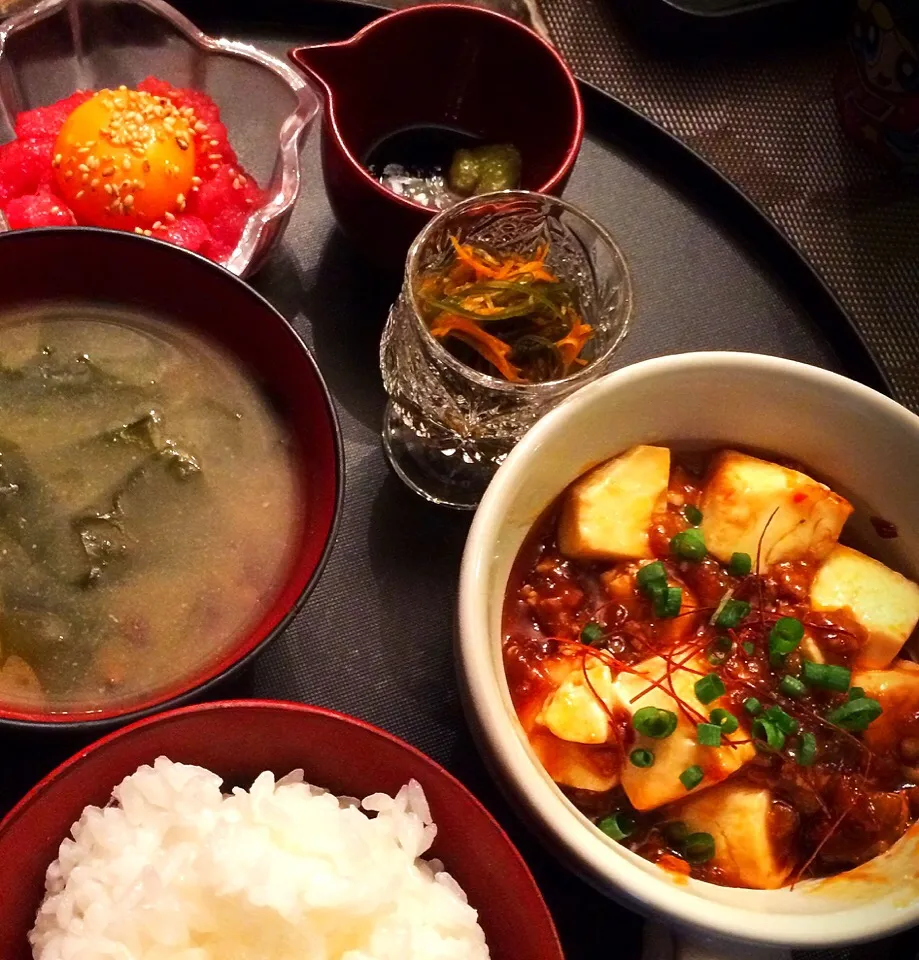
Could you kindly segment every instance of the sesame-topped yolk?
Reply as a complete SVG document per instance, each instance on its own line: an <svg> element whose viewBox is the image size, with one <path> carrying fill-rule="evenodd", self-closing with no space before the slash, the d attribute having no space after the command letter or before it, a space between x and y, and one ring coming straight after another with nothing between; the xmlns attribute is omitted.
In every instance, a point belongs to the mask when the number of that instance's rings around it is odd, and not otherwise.
<svg viewBox="0 0 919 960"><path fill-rule="evenodd" d="M74 110L66 120L57 139L52 162L56 189L73 211L79 223L97 226L141 230L169 221L184 210L186 199L201 181L194 175L196 150L195 137L206 128L189 108L178 109L169 99L121 87L116 90L102 90Z"/></svg>

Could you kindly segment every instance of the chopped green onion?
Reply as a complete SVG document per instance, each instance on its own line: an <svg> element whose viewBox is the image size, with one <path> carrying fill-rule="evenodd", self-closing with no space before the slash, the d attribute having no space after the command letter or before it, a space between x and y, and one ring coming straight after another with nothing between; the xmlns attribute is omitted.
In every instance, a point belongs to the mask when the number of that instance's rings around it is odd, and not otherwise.
<svg viewBox="0 0 919 960"><path fill-rule="evenodd" d="M630 752L629 759L632 765L639 768L648 768L653 766L655 758L652 751L645 749L636 749Z"/></svg>
<svg viewBox="0 0 919 960"><path fill-rule="evenodd" d="M790 617L783 617L778 620L772 628L769 635L769 650L771 656L783 657L796 650L804 636L804 627L800 620Z"/></svg>
<svg viewBox="0 0 919 960"><path fill-rule="evenodd" d="M846 692L849 688L851 681L851 671L845 667L829 664L822 664L807 660L802 661L802 679L809 686L839 692Z"/></svg>
<svg viewBox="0 0 919 960"><path fill-rule="evenodd" d="M737 627L740 623L750 612L751 608L749 602L732 599L727 600L723 605L715 620L715 626L725 629L729 629Z"/></svg>
<svg viewBox="0 0 919 960"><path fill-rule="evenodd" d="M653 599L654 611L656 616L663 619L676 617L680 612L682 604L682 589L679 587L665 587L656 594Z"/></svg>
<svg viewBox="0 0 919 960"><path fill-rule="evenodd" d="M670 549L672 554L678 558L694 562L699 562L705 558L707 552L702 532L698 528L692 527L677 534L670 540Z"/></svg>
<svg viewBox="0 0 919 960"><path fill-rule="evenodd" d="M646 706L637 710L632 719L632 725L637 732L653 739L664 739L670 736L675 730L677 726L677 716L674 712L652 706Z"/></svg>
<svg viewBox="0 0 919 960"><path fill-rule="evenodd" d="M627 815L621 812L617 812L600 820L597 825L602 832L614 840L619 841L629 836L635 830L635 823L633 819Z"/></svg>
<svg viewBox="0 0 919 960"><path fill-rule="evenodd" d="M747 641L742 644L743 649L747 654L752 656L755 652L755 645L751 642Z"/></svg>
<svg viewBox="0 0 919 960"><path fill-rule="evenodd" d="M772 706L767 708L764 714L764 719L772 723L785 735L791 735L797 732L798 728L798 722L790 715L780 707L776 706Z"/></svg>
<svg viewBox="0 0 919 960"><path fill-rule="evenodd" d="M781 750L785 742L785 735L773 721L762 719L756 719L752 726L752 735L757 746L761 748L774 752Z"/></svg>
<svg viewBox="0 0 919 960"><path fill-rule="evenodd" d="M681 851L684 859L691 864L697 865L707 862L713 858L715 853L715 841L711 834L704 832L699 832L688 835L682 845Z"/></svg>
<svg viewBox="0 0 919 960"><path fill-rule="evenodd" d="M653 585L657 584L661 586L666 586L666 572L663 564L659 561L655 561L642 567L636 574L636 582L639 588L647 594L653 589Z"/></svg>
<svg viewBox="0 0 919 960"><path fill-rule="evenodd" d="M685 841L689 834L688 825L683 821L678 820L668 822L663 826L663 831L667 840L676 848L680 848Z"/></svg>
<svg viewBox="0 0 919 960"><path fill-rule="evenodd" d="M817 747L815 735L810 732L803 732L799 739L799 744L796 753L796 762L802 766L811 766L815 763L816 757Z"/></svg>
<svg viewBox="0 0 919 960"><path fill-rule="evenodd" d="M784 675L779 684L779 690L785 695L796 699L802 697L807 691L805 684L796 677L789 675Z"/></svg>
<svg viewBox="0 0 919 960"><path fill-rule="evenodd" d="M697 738L698 742L701 746L716 747L720 746L721 742L722 731L719 725L711 723L699 723L697 726Z"/></svg>
<svg viewBox="0 0 919 960"><path fill-rule="evenodd" d="M733 714L722 708L717 708L711 712L709 718L710 722L717 725L724 734L730 734L736 731L739 726L739 722Z"/></svg>
<svg viewBox="0 0 919 960"><path fill-rule="evenodd" d="M719 651L711 651L706 658L707 662L712 666L721 666L727 661L727 654Z"/></svg>
<svg viewBox="0 0 919 960"><path fill-rule="evenodd" d="M863 731L883 713L880 703L872 698L863 697L847 702L826 715L827 720L837 726L848 731Z"/></svg>
<svg viewBox="0 0 919 960"><path fill-rule="evenodd" d="M848 698L850 701L860 699L866 697L866 691L861 687L856 686L849 689L848 694Z"/></svg>
<svg viewBox="0 0 919 960"><path fill-rule="evenodd" d="M729 573L734 576L744 576L749 575L752 569L752 560L750 554L735 551L732 555L728 565Z"/></svg>
<svg viewBox="0 0 919 960"><path fill-rule="evenodd" d="M696 681L694 688L695 694L698 700L703 704L707 704L717 699L725 694L726 690L721 677L714 673L710 673Z"/></svg>
<svg viewBox="0 0 919 960"><path fill-rule="evenodd" d="M687 521L694 526L698 526L702 521L703 515L700 509L696 505L688 504L684 506L682 513Z"/></svg>
<svg viewBox="0 0 919 960"><path fill-rule="evenodd" d="M729 636L725 635L720 635L715 638L714 644L715 648L721 651L728 652L733 648L733 642Z"/></svg>
<svg viewBox="0 0 919 960"><path fill-rule="evenodd" d="M744 700L743 705L746 711L753 716L758 715L762 710L762 704L756 697L751 697Z"/></svg>
<svg viewBox="0 0 919 960"><path fill-rule="evenodd" d="M604 633L603 629L597 622L589 622L583 628L580 635L581 642L589 645L593 645L603 639Z"/></svg>
<svg viewBox="0 0 919 960"><path fill-rule="evenodd" d="M687 791L693 789L700 784L704 777L703 769L697 765L693 765L686 769L681 773L679 778L684 787Z"/></svg>

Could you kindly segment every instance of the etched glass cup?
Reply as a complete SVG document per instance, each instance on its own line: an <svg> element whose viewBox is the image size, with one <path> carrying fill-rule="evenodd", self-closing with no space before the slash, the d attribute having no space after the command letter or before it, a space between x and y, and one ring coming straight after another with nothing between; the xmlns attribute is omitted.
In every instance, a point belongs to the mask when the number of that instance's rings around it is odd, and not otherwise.
<svg viewBox="0 0 919 960"><path fill-rule="evenodd" d="M467 200L441 213L427 225L409 250L402 292L390 313L381 343L381 368L388 399L382 432L384 448L394 470L407 485L429 501L461 509L474 509L492 476L522 435L544 414L571 393L609 370L613 353L627 331L633 303L628 269L617 245L604 227L564 200L525 191L508 191ZM582 355L588 362L584 367L562 379L530 384L512 383L468 367L431 334L422 317L414 292L420 276L449 262L452 256L451 237L501 253L531 254L540 244L548 244L547 267L561 280L576 286L583 319L595 329Z"/></svg>

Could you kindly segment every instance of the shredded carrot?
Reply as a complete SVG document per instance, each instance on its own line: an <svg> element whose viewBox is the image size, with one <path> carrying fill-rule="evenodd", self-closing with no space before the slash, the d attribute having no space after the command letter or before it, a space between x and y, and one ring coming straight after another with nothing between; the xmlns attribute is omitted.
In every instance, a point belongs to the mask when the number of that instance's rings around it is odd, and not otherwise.
<svg viewBox="0 0 919 960"><path fill-rule="evenodd" d="M593 331L590 325L586 324L572 311L573 317L573 324L571 329L565 337L555 343L561 355L562 360L566 368L571 366L574 361L578 358L586 343Z"/></svg>
<svg viewBox="0 0 919 960"><path fill-rule="evenodd" d="M420 278L416 289L417 297L428 306L426 318L435 336L443 340L452 338L471 348L510 382L523 383L567 374L589 362L581 355L594 330L573 308L567 286L551 287L560 281L546 266L550 246L544 242L526 256L511 252L499 256L451 235L450 242L454 256L451 263ZM477 319L489 322L489 333L485 333Z"/></svg>
<svg viewBox="0 0 919 960"><path fill-rule="evenodd" d="M490 363L510 382L523 382L520 369L510 362L507 357L511 350L509 345L485 332L471 320L452 314L442 313L431 329L431 334L440 339L452 334L477 351L484 359Z"/></svg>

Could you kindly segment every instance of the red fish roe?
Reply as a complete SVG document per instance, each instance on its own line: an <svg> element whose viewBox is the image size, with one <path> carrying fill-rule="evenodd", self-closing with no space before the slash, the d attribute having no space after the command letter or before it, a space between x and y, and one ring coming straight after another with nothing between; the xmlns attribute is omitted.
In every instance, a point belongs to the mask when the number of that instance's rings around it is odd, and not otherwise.
<svg viewBox="0 0 919 960"><path fill-rule="evenodd" d="M138 85L138 90L170 100L177 109L193 117L196 152L194 183L175 213L168 213L145 229L136 228L138 232L159 238L225 263L235 249L251 212L263 204L266 196L238 162L216 104L200 90L177 88L162 79L150 76ZM79 91L59 102L18 114L15 127L17 139L0 147L0 206L11 229L46 226L75 225L78 221L69 207L55 192L53 172L61 157L54 156L55 143L63 125L72 112L93 96L93 91Z"/></svg>
<svg viewBox="0 0 919 960"><path fill-rule="evenodd" d="M6 216L11 229L46 226L75 226L76 221L71 211L49 192L43 192L14 198L6 205Z"/></svg>
<svg viewBox="0 0 919 960"><path fill-rule="evenodd" d="M168 241L194 252L205 252L201 249L212 240L208 227L203 220L196 216L188 215L180 215L155 234L157 237ZM236 241L226 254L231 253Z"/></svg>
<svg viewBox="0 0 919 960"><path fill-rule="evenodd" d="M19 113L16 119L15 130L17 138L42 138L55 140L64 122L71 112L92 96L92 91L78 91L70 96L50 105Z"/></svg>
<svg viewBox="0 0 919 960"><path fill-rule="evenodd" d="M51 180L53 140L28 138L14 140L0 148L0 209L4 208L10 199L36 192L40 187L49 185Z"/></svg>

